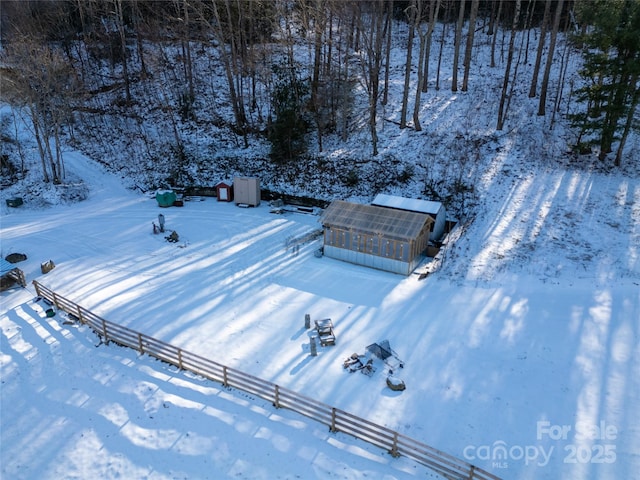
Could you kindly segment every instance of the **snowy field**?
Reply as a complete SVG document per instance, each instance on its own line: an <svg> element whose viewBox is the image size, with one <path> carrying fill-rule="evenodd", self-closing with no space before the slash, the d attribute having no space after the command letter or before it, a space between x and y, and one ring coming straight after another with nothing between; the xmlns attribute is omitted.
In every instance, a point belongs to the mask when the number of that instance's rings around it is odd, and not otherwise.
<svg viewBox="0 0 640 480"><path fill-rule="evenodd" d="M25 252L29 259L20 264L30 282L34 279L104 318L281 385L400 432L509 479L633 479L640 470L640 279L639 240L640 181L617 176L559 170L503 182L485 222L475 222L447 245L444 265L425 279L395 275L314 256L318 241L287 249L290 240L319 228L318 216L292 213L274 215L266 203L246 209L210 198L185 203L184 208L159 209L155 199L123 189L119 181L78 153L68 152L65 161L92 188L88 201L47 209L2 207L2 254ZM1 474L6 479L111 478L431 478L429 469L380 450L250 396L192 376L122 347L101 345L92 331L43 314L31 286L2 293ZM344 358L386 338L405 364L397 373L408 386L404 392L392 392L385 384L387 368L381 361L372 377L343 371ZM304 315L333 319L338 345L320 348L318 357L311 357ZM165 215L167 231L177 230L181 241L170 244L151 230L159 212ZM42 276L39 263L52 259L57 268ZM549 248L516 245L548 239Z"/></svg>

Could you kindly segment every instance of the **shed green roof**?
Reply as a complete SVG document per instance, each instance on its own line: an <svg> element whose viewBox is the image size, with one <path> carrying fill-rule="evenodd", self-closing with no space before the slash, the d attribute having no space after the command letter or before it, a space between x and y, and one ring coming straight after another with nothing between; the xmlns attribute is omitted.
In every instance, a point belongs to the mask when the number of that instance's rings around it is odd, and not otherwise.
<svg viewBox="0 0 640 480"><path fill-rule="evenodd" d="M406 241L415 240L426 225L434 220L427 214L362 204L353 203L340 200L334 200L323 213L320 219L323 226L337 228L365 233L377 234L387 238Z"/></svg>

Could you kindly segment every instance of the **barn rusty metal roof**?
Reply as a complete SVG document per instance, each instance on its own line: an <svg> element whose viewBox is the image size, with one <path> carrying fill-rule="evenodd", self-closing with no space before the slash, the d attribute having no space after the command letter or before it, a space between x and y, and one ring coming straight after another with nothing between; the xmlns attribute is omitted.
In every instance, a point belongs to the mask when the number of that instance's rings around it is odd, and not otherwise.
<svg viewBox="0 0 640 480"><path fill-rule="evenodd" d="M334 200L323 213L320 220L324 227L334 227L352 231L367 232L398 240L410 241L417 238L426 223L432 223L433 219L427 214L362 204L353 203L340 200Z"/></svg>

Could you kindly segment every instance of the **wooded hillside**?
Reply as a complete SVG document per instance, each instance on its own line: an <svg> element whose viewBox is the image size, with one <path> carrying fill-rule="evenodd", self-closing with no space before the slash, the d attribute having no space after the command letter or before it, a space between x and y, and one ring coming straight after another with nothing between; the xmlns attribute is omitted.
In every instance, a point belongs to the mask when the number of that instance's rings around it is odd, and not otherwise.
<svg viewBox="0 0 640 480"><path fill-rule="evenodd" d="M531 101L551 131L561 122L568 130L566 150L588 157L591 152L607 166L624 166L639 159L624 155L627 139L640 120L638 112L640 59L640 3L636 0L483 0L382 0L360 1L328 0L175 0L171 1L61 0L2 2L2 97L27 113L37 145L42 181L64 182L63 142L68 142L118 171L138 173L135 184L143 189L158 187L158 178L171 185L206 183L238 173L265 174L272 189L296 184L303 193L327 197L328 191L312 186L329 175L362 194L407 182L416 175L414 163L393 157L392 149L380 150L380 136L393 129L440 135L441 146L458 157L460 172L470 169L467 163L486 153L480 148L505 131L513 131L509 113L519 104ZM491 127L481 136L464 127L470 115L461 112L457 127L445 133L430 130L429 119L438 114L433 96L444 89L461 94L486 116ZM434 173L435 165L424 182L423 194L442 197L469 189L461 173L445 186L438 185L447 172ZM25 174L25 153L15 146L3 154L3 175L16 179ZM487 90L486 75L501 79Z"/></svg>

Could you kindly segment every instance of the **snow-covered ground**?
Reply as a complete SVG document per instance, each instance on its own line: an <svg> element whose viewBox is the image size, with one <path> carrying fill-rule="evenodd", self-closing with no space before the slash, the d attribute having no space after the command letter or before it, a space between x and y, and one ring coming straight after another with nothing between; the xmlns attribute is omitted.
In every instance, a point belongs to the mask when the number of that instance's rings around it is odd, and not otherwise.
<svg viewBox="0 0 640 480"><path fill-rule="evenodd" d="M27 275L107 319L284 386L393 429L508 478L635 479L640 468L640 262L638 258L640 181L619 176L557 169L531 178L510 178L495 185L503 189L482 222L475 222L447 247L443 266L425 279L395 275L314 256L317 242L287 249L289 240L319 227L316 215L271 213L267 203L246 210L211 198L161 210L154 199L125 190L116 179L76 152L68 152L66 162L91 188L87 201L47 209L2 207L2 253L24 252L29 258L20 265ZM3 478L423 478L430 471L340 434L330 434L323 426L246 395L194 377L121 347L101 345L89 329L65 323L62 315L46 318L31 287L2 293L2 351L1 464ZM386 369L382 363L372 377L343 371L342 360L385 338L406 364L399 374L408 389L394 393L385 385ZM309 332L304 327L304 315L332 318L338 339L335 347L322 347L317 358L309 355ZM167 230L177 230L181 240L173 245L151 231L159 213L165 216ZM42 276L39 263L52 259L57 268ZM522 248L522 243L544 240L549 247ZM506 457L492 458L506 447Z"/></svg>
<svg viewBox="0 0 640 480"><path fill-rule="evenodd" d="M397 129L404 66L404 40L398 40L390 102L380 123L380 158L394 158L416 167L409 183L383 192L417 197L444 172L473 187L462 219L442 250L442 263L426 278L398 276L315 256L317 241L289 249L290 241L320 227L317 215L271 213L267 203L246 210L211 198L187 203L181 208L160 209L153 197L123 188L137 183L131 162L139 153L114 143L109 164L128 178L117 177L77 151L65 151L66 187L22 181L0 192L1 254L25 253L29 258L20 264L26 275L107 319L291 389L400 432L508 479L635 479L640 471L640 192L638 136L630 138L623 168L611 171L566 151L573 138L560 114L552 131L547 117L536 117L537 100L526 98L527 87L518 84L504 132L495 132L496 94L504 69L488 67L488 49L480 45L468 93L451 93L444 75L442 89L423 96L423 132ZM197 378L124 348L102 345L89 329L45 315L31 286L1 293L0 475L5 479L114 478L178 479L265 478L435 478L425 467L387 453L249 395ZM408 385L404 392L393 392L385 384L387 369L381 362L371 377L342 370L343 359L387 338L405 366L394 373ZM304 315L333 319L338 343L311 357ZM273 185L296 194L331 193L337 198L351 198L339 179L311 178L304 186ZM326 157L366 158L369 137L353 135L348 145L326 138ZM181 241L170 244L151 230L160 212L166 217L166 229L178 232ZM352 200L367 201L373 197L363 180ZM5 197L24 195L23 207L7 208ZM35 160L35 146L26 131L23 149ZM89 196L79 203L61 202L61 189L70 197ZM56 269L43 276L40 263L53 260ZM380 161L372 175L389 173ZM525 64L519 77L530 75Z"/></svg>

